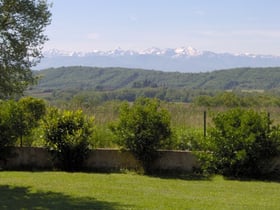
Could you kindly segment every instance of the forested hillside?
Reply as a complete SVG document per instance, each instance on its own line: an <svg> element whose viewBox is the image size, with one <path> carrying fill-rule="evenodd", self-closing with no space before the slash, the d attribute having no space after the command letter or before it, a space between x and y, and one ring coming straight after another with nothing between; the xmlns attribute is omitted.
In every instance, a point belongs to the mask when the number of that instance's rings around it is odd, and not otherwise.
<svg viewBox="0 0 280 210"><path fill-rule="evenodd" d="M51 101L56 101L61 100L68 101L72 99L85 102L92 104L110 100L123 100L134 101L138 96L155 97L167 101L173 101L190 102L198 96L205 95L213 96L218 92L232 90L236 92L266 92L273 92L279 95L280 89L280 67L276 68L244 68L224 70L204 73L190 73L164 72L151 70L135 69L113 68L81 67L62 67L43 70L34 72L40 79L37 86L31 87L27 94L37 97L44 98Z"/></svg>
<svg viewBox="0 0 280 210"><path fill-rule="evenodd" d="M90 90L114 90L124 88L164 87L169 88L174 88L216 90L241 89L252 90L263 90L280 89L280 67L274 68L242 68L216 71L204 73L187 73L165 72L149 70L135 69L113 68L81 67L63 67L59 68L54 68L34 72L41 78L37 86L33 88L42 90L51 89L55 90L59 89Z"/></svg>

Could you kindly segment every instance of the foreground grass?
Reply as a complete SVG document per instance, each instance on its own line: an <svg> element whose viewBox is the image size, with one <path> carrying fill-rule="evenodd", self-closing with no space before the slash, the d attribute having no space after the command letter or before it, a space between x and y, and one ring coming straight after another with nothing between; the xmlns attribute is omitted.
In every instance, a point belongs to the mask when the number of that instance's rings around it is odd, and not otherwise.
<svg viewBox="0 0 280 210"><path fill-rule="evenodd" d="M273 209L280 209L280 184L273 182L247 181L239 181L225 180L221 177L216 177L212 180L196 180L166 179L129 174L104 174L49 172L0 172L0 209L213 209Z"/></svg>

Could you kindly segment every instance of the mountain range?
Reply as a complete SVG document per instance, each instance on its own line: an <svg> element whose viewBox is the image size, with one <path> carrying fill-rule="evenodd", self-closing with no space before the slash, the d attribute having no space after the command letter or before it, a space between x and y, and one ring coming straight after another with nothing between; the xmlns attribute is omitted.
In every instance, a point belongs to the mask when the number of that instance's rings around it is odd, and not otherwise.
<svg viewBox="0 0 280 210"><path fill-rule="evenodd" d="M44 57L35 69L38 70L50 68L54 68L64 66L85 66L108 67L115 67L134 68L149 69L173 72L187 72L191 73L202 72L207 72L215 70L244 67L273 67L280 66L280 56L267 55L243 54L219 53L208 51L201 51L191 47L181 47L179 48L169 49L151 48L142 51L124 50L118 48L114 50L108 51L78 52L66 52L53 49L44 52Z"/></svg>

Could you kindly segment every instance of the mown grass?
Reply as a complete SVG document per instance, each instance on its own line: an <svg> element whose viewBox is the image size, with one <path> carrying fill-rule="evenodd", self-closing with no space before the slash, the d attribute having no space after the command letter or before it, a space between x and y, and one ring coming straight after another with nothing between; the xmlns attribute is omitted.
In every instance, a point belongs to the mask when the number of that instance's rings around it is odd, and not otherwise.
<svg viewBox="0 0 280 210"><path fill-rule="evenodd" d="M280 195L280 183L272 182L224 180L222 177L216 177L211 180L193 180L173 179L143 176L134 174L101 174L79 173L51 172L0 172L0 209L110 209L204 209L255 209L280 209L279 197Z"/></svg>

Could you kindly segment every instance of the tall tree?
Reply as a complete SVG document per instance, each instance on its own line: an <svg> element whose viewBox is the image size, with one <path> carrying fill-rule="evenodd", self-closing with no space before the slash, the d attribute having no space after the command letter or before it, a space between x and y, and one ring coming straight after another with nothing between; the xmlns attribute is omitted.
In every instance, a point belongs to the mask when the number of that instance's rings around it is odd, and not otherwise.
<svg viewBox="0 0 280 210"><path fill-rule="evenodd" d="M18 94L22 94L29 84L34 84L35 79L30 68L37 64L42 56L42 48L47 38L44 34L45 27L50 24L51 14L49 10L50 4L45 0L0 0L0 99L7 98Z"/></svg>

